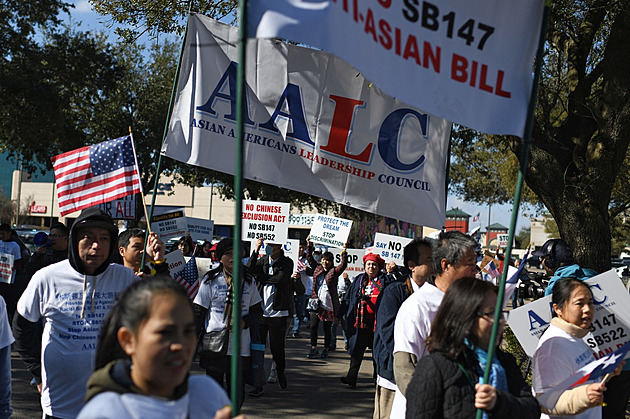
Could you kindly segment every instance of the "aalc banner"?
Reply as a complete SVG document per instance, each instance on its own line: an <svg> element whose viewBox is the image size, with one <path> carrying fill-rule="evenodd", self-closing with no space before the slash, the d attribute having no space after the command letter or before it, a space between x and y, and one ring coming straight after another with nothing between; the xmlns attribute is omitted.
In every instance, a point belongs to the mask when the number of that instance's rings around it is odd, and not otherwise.
<svg viewBox="0 0 630 419"><path fill-rule="evenodd" d="M247 91L247 111L245 115L245 147L244 174L246 178L306 193L366 211L420 225L442 228L445 218L445 168L451 123L388 96L348 64L326 52L283 43L276 40L248 40L246 69ZM177 88L175 103L162 153L176 160L226 173L233 174L235 165L237 29L198 15L191 15Z"/></svg>
<svg viewBox="0 0 630 419"><path fill-rule="evenodd" d="M441 117L486 133L523 136L533 77L533 64L542 21L544 0L488 0L392 1L328 0L310 1L288 0L258 0L250 3L248 19L248 36L259 38L277 37L303 43L332 53L353 65L380 88L404 102Z"/></svg>

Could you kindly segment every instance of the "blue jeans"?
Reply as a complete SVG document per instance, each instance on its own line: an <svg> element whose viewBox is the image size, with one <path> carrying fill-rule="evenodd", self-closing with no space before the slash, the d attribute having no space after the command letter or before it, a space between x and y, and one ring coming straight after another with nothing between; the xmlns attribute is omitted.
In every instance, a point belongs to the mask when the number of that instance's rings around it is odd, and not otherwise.
<svg viewBox="0 0 630 419"><path fill-rule="evenodd" d="M0 419L9 418L13 411L11 407L11 354L11 345L8 345L0 350Z"/></svg>
<svg viewBox="0 0 630 419"><path fill-rule="evenodd" d="M294 333L299 332L300 327L307 317L306 310L306 295L295 295L294 298L295 306L295 310L294 323L292 331Z"/></svg>

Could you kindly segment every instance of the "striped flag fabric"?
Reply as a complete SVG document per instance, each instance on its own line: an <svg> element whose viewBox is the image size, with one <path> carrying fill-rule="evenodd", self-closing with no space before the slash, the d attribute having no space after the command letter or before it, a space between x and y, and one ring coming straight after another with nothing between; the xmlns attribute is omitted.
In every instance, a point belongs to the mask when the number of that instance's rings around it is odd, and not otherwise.
<svg viewBox="0 0 630 419"><path fill-rule="evenodd" d="M193 301L199 289L199 276L195 258L196 257L192 256L183 269L176 273L173 279L180 284L187 290L189 298Z"/></svg>
<svg viewBox="0 0 630 419"><path fill-rule="evenodd" d="M501 274L493 260L492 259L484 268L484 270L489 274L492 279L499 277Z"/></svg>
<svg viewBox="0 0 630 419"><path fill-rule="evenodd" d="M51 158L55 175L59 206L61 216L142 191L131 136L123 137L84 147L55 156Z"/></svg>

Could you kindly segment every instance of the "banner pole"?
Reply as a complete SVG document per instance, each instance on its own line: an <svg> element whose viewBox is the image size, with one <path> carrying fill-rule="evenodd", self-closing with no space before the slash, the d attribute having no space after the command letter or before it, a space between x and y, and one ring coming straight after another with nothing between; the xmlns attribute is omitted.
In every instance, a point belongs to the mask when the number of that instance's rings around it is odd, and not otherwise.
<svg viewBox="0 0 630 419"><path fill-rule="evenodd" d="M247 21L247 0L239 1L238 61L237 68L237 106L236 147L235 152L236 156L234 176L235 211L233 261L233 302L232 346L231 367L231 391L232 413L235 417L239 412L241 396L240 391L242 380L242 366L240 354L241 346L241 317L242 283L241 279L244 275L242 260L243 259L241 242L242 230L243 171L244 149L244 112L247 112L247 86L245 77L246 61Z"/></svg>
<svg viewBox="0 0 630 419"><path fill-rule="evenodd" d="M516 187L506 250L503 269L498 287L497 303L496 303L488 353L483 379L483 383L488 383L490 376L492 362L495 352L495 346L500 320L502 313L506 282L508 269L511 258L512 245L517 221L525 174L526 170L533 125L537 94L540 77L550 11L552 0L545 0L542 23L536 57L533 83L526 122L520 158L520 164ZM481 419L483 415L483 409L477 409L476 419Z"/></svg>
<svg viewBox="0 0 630 419"><path fill-rule="evenodd" d="M185 29L180 48L179 56L177 64L176 72L174 77L167 115L164 129L163 136L157 163L151 202L148 213L146 213L146 206L145 208L147 227L147 231L150 231L150 223L152 218L156 197L159 178L161 173L162 157L161 149L166 139L170 122L172 111L174 104L177 86L184 50L188 33L188 25L193 1L190 0ZM141 267L144 267L145 263L146 252L143 252L141 264ZM144 248L146 249L148 234L145 235ZM144 205L144 194L142 198Z"/></svg>

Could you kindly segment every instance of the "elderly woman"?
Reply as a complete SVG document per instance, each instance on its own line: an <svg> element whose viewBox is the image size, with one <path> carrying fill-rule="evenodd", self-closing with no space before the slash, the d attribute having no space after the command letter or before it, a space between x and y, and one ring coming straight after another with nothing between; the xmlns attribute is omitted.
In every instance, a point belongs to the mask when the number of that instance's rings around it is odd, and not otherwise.
<svg viewBox="0 0 630 419"><path fill-rule="evenodd" d="M488 359L489 345L498 345L504 325L502 316L496 341L491 343L491 334L497 297L497 287L488 282L469 277L458 280L449 287L433 322L427 344L430 355L420 358L406 393L407 405L406 418L474 418L477 409L484 409L484 417L519 419L524 418L538 418L540 413L538 404L522 376L514 357L497 349L493 358L489 383L480 385L479 380L483 375Z"/></svg>
<svg viewBox="0 0 630 419"><path fill-rule="evenodd" d="M369 253L363 256L364 272L356 277L344 298L348 308L344 320L346 324L346 333L348 340L348 351L351 356L350 364L346 376L341 377L341 382L355 388L359 371L365 351L368 347L372 347L374 336L377 302L379 296L382 290L388 282L387 278L382 272L386 262L377 254Z"/></svg>

